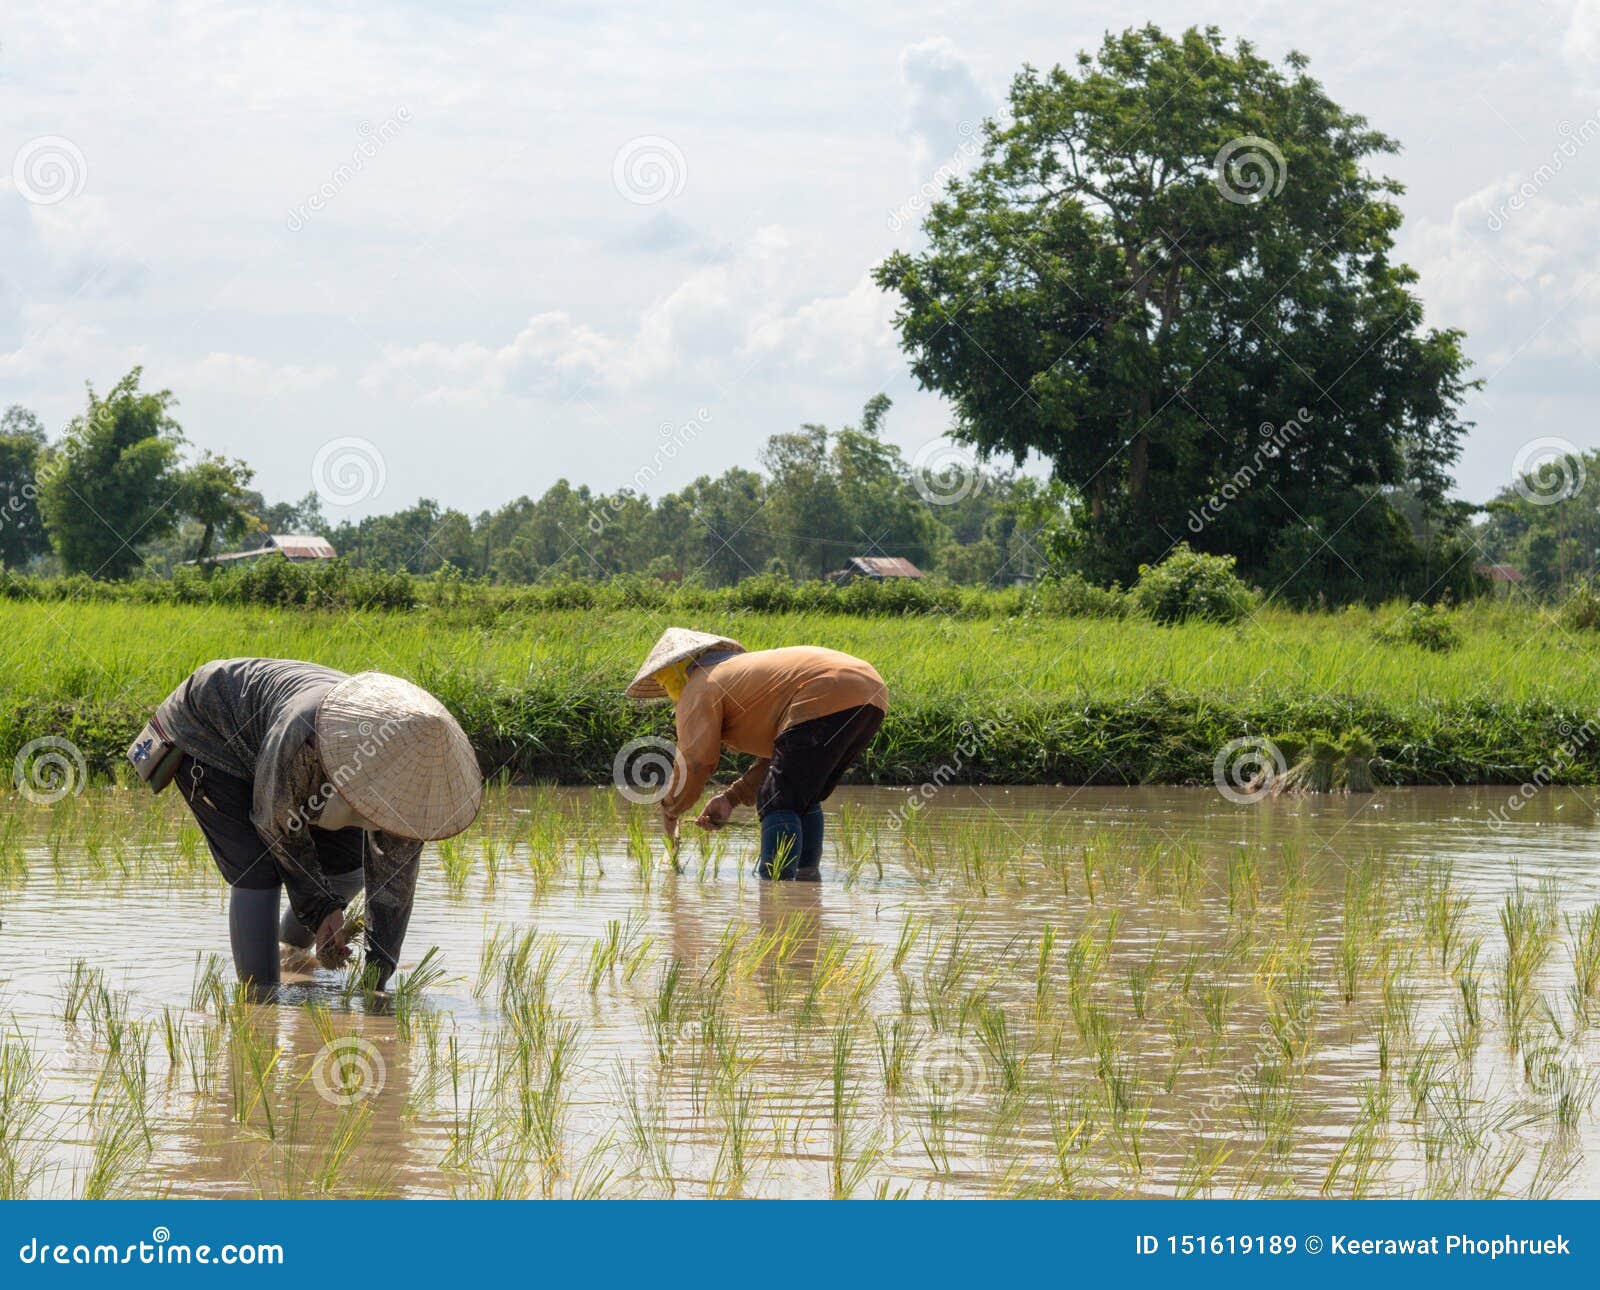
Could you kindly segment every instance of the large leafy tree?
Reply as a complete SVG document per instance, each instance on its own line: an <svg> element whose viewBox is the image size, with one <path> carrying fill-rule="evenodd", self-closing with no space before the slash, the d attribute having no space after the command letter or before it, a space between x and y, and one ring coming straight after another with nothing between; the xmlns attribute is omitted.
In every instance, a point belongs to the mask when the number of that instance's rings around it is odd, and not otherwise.
<svg viewBox="0 0 1600 1290"><path fill-rule="evenodd" d="M11 567L19 566L50 549L38 507L38 468L45 446L45 431L37 416L19 405L11 405L0 417L0 565Z"/></svg>
<svg viewBox="0 0 1600 1290"><path fill-rule="evenodd" d="M1243 570L1264 576L1290 533L1338 548L1351 508L1385 510L1381 489L1402 487L1442 514L1463 427L1456 412L1467 385L1457 331L1424 330L1412 270L1391 259L1399 185L1367 174L1364 161L1398 146L1329 99L1295 54L1280 71L1243 42L1229 48L1214 28L1171 37L1148 27L1108 37L1097 55L1045 72L1026 67L1012 82L1009 123L987 125L982 161L929 209L925 251L894 254L877 269L878 284L900 296L897 324L919 382L949 397L957 413L956 435L986 454L1044 455L1071 496L1074 559L1093 576L1125 579L1179 540L1238 555ZM1233 498L1195 532L1188 517L1231 482ZM1387 518L1357 529L1397 532Z"/></svg>
<svg viewBox="0 0 1600 1290"><path fill-rule="evenodd" d="M40 509L50 538L66 570L109 579L125 577L140 564L139 546L173 531L180 517L181 476L177 464L182 437L171 410L175 400L170 392L140 390L141 369L135 367L102 398L89 386L87 410L73 421L41 473Z"/></svg>

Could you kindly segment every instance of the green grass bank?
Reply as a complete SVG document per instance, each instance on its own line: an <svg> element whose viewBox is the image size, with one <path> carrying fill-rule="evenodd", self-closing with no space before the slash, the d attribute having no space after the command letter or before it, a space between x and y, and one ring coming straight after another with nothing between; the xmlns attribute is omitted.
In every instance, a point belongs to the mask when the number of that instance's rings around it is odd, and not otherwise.
<svg viewBox="0 0 1600 1290"><path fill-rule="evenodd" d="M1570 628L1557 614L1520 605L1476 603L1451 614L1457 643L1445 653L1378 638L1402 606L1312 615L1267 607L1232 625L1029 612L1021 601L991 615L792 613L726 608L694 614L691 606L561 608L430 602L400 611L18 598L0 601L0 754L10 761L27 741L50 735L72 740L97 774L115 769L122 749L156 703L195 666L217 656L264 655L309 658L349 670L378 669L405 675L439 694L464 723L487 771L568 783L607 783L618 747L641 734L670 733L670 710L633 706L619 692L663 624L676 621L731 633L752 649L802 642L830 645L871 659L890 684L893 710L859 777L878 783L965 782L1073 784L1206 783L1219 748L1242 735L1364 728L1378 744L1377 779L1384 783L1600 782L1600 735L1588 723L1600 713L1599 635Z"/></svg>

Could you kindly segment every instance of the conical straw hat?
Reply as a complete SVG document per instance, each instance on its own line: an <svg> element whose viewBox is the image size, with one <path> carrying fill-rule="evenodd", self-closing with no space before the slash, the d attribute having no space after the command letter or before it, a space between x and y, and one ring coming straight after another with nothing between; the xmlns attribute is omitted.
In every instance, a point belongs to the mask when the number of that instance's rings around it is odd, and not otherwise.
<svg viewBox="0 0 1600 1290"><path fill-rule="evenodd" d="M733 639L678 627L668 627L657 641L626 691L627 696L637 699L666 698L667 692L653 674L675 663L715 649L745 653L743 645Z"/></svg>
<svg viewBox="0 0 1600 1290"><path fill-rule="evenodd" d="M334 685L323 698L316 713L315 728L318 750L328 779L357 813L382 830L410 839L433 840L452 836L469 827L481 806L482 780L475 755L463 730L443 705L430 693L401 678L378 672L361 672Z"/></svg>

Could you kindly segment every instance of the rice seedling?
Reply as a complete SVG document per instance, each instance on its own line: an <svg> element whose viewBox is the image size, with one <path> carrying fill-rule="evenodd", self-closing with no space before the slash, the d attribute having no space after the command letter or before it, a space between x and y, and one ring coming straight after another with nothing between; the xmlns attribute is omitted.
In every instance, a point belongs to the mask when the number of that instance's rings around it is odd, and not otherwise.
<svg viewBox="0 0 1600 1290"><path fill-rule="evenodd" d="M1357 1092L1358 1106L1353 1127L1327 1169L1320 1190L1324 1198L1339 1194L1351 1199L1370 1197L1376 1191L1389 1156L1389 1145L1386 1129L1392 1104L1393 1093L1388 1083L1362 1083Z"/></svg>
<svg viewBox="0 0 1600 1290"><path fill-rule="evenodd" d="M267 1138L273 1139L277 1137L276 1100L273 1095L274 1077L284 1051L273 1036L266 1034L265 1019L248 1006L236 1006L231 1009L225 1029L229 1064L229 1087L233 1120L240 1125L248 1125L258 1108L262 1114Z"/></svg>
<svg viewBox="0 0 1600 1290"><path fill-rule="evenodd" d="M1377 753L1375 742L1362 730L1353 730L1348 732L1339 750L1338 780L1347 791L1355 793L1371 793L1375 788L1371 765Z"/></svg>
<svg viewBox="0 0 1600 1290"><path fill-rule="evenodd" d="M474 867L473 854L459 836L446 839L438 843L438 857L441 871L447 887L451 893L459 895L464 892Z"/></svg>
<svg viewBox="0 0 1600 1290"><path fill-rule="evenodd" d="M43 1147L34 1137L44 1113L38 1082L41 1074L39 1062L29 1045L19 1038L0 1036L0 1200L27 1199L43 1168Z"/></svg>
<svg viewBox="0 0 1600 1290"><path fill-rule="evenodd" d="M722 1128L717 1157L707 1190L713 1196L738 1197L743 1194L753 1166L751 1152L755 1115L755 1090L748 1088L735 1087L725 1091L720 1099L720 1116Z"/></svg>
<svg viewBox="0 0 1600 1290"><path fill-rule="evenodd" d="M680 1020L679 991L683 975L683 963L675 957L670 959L661 972L653 1007L647 1019L655 1045L658 1063L664 1067L670 1064Z"/></svg>
<svg viewBox="0 0 1600 1290"><path fill-rule="evenodd" d="M1500 964L1498 994L1507 1045L1513 1053L1523 1044L1540 1002L1535 982L1554 945L1554 910L1548 898L1533 896L1519 883L1505 899L1500 910L1500 923L1507 948Z"/></svg>
<svg viewBox="0 0 1600 1290"><path fill-rule="evenodd" d="M1017 1036L1008 1024L1005 1009L996 1006L981 1008L979 1012L979 1035L983 1046L995 1070L999 1088L1007 1095L1021 1092L1027 1058L1020 1048Z"/></svg>
<svg viewBox="0 0 1600 1290"><path fill-rule="evenodd" d="M1544 1091L1559 1129L1570 1131L1576 1128L1583 1116L1588 1114L1597 1096L1595 1076L1582 1063L1557 1063L1546 1078Z"/></svg>
<svg viewBox="0 0 1600 1290"><path fill-rule="evenodd" d="M437 946L428 948L415 967L398 976L388 995L388 1012L394 1019L398 1038L405 1043L411 1042L420 1001L427 991L445 978L447 974L442 962L442 952Z"/></svg>
<svg viewBox="0 0 1600 1290"><path fill-rule="evenodd" d="M1332 736L1322 732L1309 737L1300 760L1290 767L1282 779L1283 790L1296 793L1327 793L1333 791L1340 751Z"/></svg>
<svg viewBox="0 0 1600 1290"><path fill-rule="evenodd" d="M897 1017L889 1019L878 1019L875 1024L879 1062L885 1093L891 1098L896 1097L904 1088L909 1047L908 1042L908 1026L904 1018Z"/></svg>
<svg viewBox="0 0 1600 1290"><path fill-rule="evenodd" d="M1570 949L1573 965L1574 981L1572 990L1573 1010L1576 1017L1586 1025L1591 1020L1595 1003L1600 999L1600 905L1594 905L1582 911L1575 921L1570 914L1566 915L1566 925L1571 938Z"/></svg>
<svg viewBox="0 0 1600 1290"><path fill-rule="evenodd" d="M74 1025L93 999L104 992L104 973L97 969L91 969L86 960L76 959L72 964L66 983L61 1015L64 1022L69 1025Z"/></svg>
<svg viewBox="0 0 1600 1290"><path fill-rule="evenodd" d="M1226 1028L1233 1001L1233 992L1226 982L1218 982L1201 987L1200 993L1200 1006L1202 1015L1214 1036L1220 1036Z"/></svg>
<svg viewBox="0 0 1600 1290"><path fill-rule="evenodd" d="M655 1185L663 1196L670 1198L676 1195L677 1177L667 1143L665 1111L658 1102L646 1102L641 1096L640 1081L632 1070L619 1064L615 1073L615 1087L624 1111L624 1124L632 1146L636 1165Z"/></svg>
<svg viewBox="0 0 1600 1290"><path fill-rule="evenodd" d="M128 1119L107 1115L94 1135L89 1163L80 1192L81 1198L89 1200L116 1199L136 1194L138 1175L148 1156L148 1145L142 1125Z"/></svg>
<svg viewBox="0 0 1600 1290"><path fill-rule="evenodd" d="M1232 917L1255 913L1259 899L1261 881L1258 855L1251 847L1239 846L1229 856L1227 866L1228 898L1228 912Z"/></svg>

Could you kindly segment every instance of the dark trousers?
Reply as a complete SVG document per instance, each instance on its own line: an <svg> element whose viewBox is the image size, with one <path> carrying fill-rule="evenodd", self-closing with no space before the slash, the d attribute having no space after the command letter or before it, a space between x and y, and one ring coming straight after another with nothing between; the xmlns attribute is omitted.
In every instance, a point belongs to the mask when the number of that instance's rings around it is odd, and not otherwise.
<svg viewBox="0 0 1600 1290"><path fill-rule="evenodd" d="M216 865L231 888L270 889L281 887L283 879L273 854L252 823L253 787L247 782L203 764L186 755L179 764L174 782L190 807L206 839ZM326 874L342 874L362 869L364 831L354 827L335 831L310 829L320 865Z"/></svg>
<svg viewBox="0 0 1600 1290"><path fill-rule="evenodd" d="M250 819L254 791L247 782L183 756L174 781L198 822L218 869L231 888L229 917L231 949L239 978L263 987L279 981L279 939L303 947L310 945L315 929L302 928L290 909L280 923L278 909L282 875L274 857ZM346 901L361 887L364 833L359 827L332 831L311 828L318 858L332 888Z"/></svg>
<svg viewBox="0 0 1600 1290"><path fill-rule="evenodd" d="M757 875L767 878L811 878L817 875L823 841L824 819L820 804L834 791L845 772L860 758L882 725L885 711L874 705L863 705L794 725L777 738L767 771L756 793L756 809L761 821L761 851L757 866Z"/></svg>

